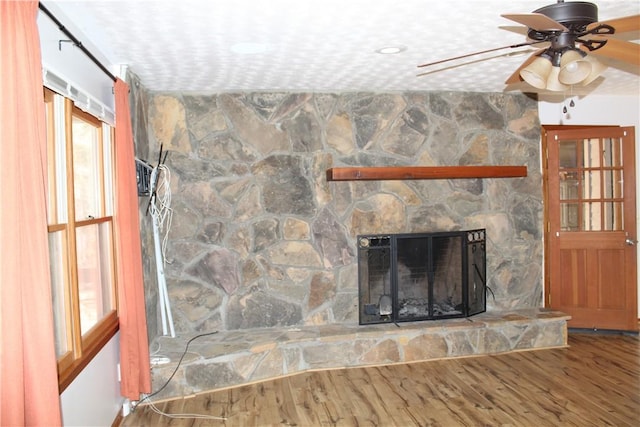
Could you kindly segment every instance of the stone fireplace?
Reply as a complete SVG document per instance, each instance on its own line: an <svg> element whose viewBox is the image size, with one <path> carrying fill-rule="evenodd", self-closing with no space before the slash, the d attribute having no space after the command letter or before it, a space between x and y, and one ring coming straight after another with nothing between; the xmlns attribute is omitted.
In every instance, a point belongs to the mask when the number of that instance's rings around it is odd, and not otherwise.
<svg viewBox="0 0 640 427"><path fill-rule="evenodd" d="M539 309L542 299L542 195L539 146L540 132L536 100L524 94L436 92L406 93L224 93L218 94L148 93L134 75L130 77L136 157L154 163L161 145L169 153L165 163L171 171L173 221L167 242L165 273L177 337L161 336L151 221L146 214L147 200L141 197L140 210L147 318L151 349L160 348L173 362L152 368L154 389L174 378L158 397L183 396L217 388L244 384L313 369L398 363L566 345L566 316ZM486 312L464 318L450 318L421 322L359 324L358 236L444 232L485 229L486 284L491 290ZM340 182L328 182L326 171L334 167L457 166L467 165L522 165L529 171L524 178L490 178ZM175 366L192 337L211 331L218 332L193 342L178 371Z"/></svg>
<svg viewBox="0 0 640 427"><path fill-rule="evenodd" d="M467 231L371 235L358 235L359 324L388 323L466 317L486 311L486 229Z"/></svg>
<svg viewBox="0 0 640 427"><path fill-rule="evenodd" d="M206 331L238 331L273 328L344 325L359 326L357 236L486 229L487 285L493 292L487 300L487 311L539 307L542 300L542 195L539 148L540 131L535 100L523 94L434 93L237 93L201 94L148 92L133 79L131 83L136 157L155 163L161 143L168 154L166 164L171 170L173 221L167 242L166 279L176 332L187 336ZM327 182L327 169L344 166L403 166L524 165L528 172L525 178L491 178L341 182ZM151 224L146 212L147 199L141 198L141 223L150 340L160 335L156 277Z"/></svg>

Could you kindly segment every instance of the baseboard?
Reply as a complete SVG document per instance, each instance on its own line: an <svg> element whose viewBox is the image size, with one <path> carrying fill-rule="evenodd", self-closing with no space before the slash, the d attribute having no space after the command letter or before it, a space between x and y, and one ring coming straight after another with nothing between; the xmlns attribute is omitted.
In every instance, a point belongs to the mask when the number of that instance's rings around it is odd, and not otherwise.
<svg viewBox="0 0 640 427"><path fill-rule="evenodd" d="M111 427L120 427L124 418L122 414L122 411L118 411L118 412L114 420L111 425Z"/></svg>

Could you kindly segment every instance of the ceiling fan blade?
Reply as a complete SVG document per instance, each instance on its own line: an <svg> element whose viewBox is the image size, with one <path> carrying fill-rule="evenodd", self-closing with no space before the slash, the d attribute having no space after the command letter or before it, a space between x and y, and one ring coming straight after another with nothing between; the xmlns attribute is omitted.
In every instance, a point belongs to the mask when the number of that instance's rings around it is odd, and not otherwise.
<svg viewBox="0 0 640 427"><path fill-rule="evenodd" d="M447 62L465 58L478 55L492 52L505 49L512 49L521 47L530 46L536 44L545 43L545 41L534 41L532 42L528 42L511 45L494 48L470 53L428 63L421 64L416 67L420 68L427 67Z"/></svg>
<svg viewBox="0 0 640 427"><path fill-rule="evenodd" d="M615 34L619 34L634 31L640 31L640 15L634 15L610 20L598 22L593 23L587 26L587 32L598 26L603 24L612 26L615 30Z"/></svg>
<svg viewBox="0 0 640 427"><path fill-rule="evenodd" d="M523 81L520 75L520 71L527 66L533 62L539 54L543 52L546 49L539 49L527 58L516 70L504 83L508 85L511 84L515 84Z"/></svg>
<svg viewBox="0 0 640 427"><path fill-rule="evenodd" d="M501 16L519 23L537 31L564 31L568 30L565 26L546 16L540 13L529 13L525 14L502 14Z"/></svg>
<svg viewBox="0 0 640 427"><path fill-rule="evenodd" d="M526 37L528 32L528 28L524 27L521 25L512 25L510 26L500 26L497 28L515 33L516 33L524 37Z"/></svg>
<svg viewBox="0 0 640 427"><path fill-rule="evenodd" d="M606 40L606 44L601 48L591 51L586 50L586 53L618 60L640 67L640 44L611 38L597 37L592 38L596 40Z"/></svg>

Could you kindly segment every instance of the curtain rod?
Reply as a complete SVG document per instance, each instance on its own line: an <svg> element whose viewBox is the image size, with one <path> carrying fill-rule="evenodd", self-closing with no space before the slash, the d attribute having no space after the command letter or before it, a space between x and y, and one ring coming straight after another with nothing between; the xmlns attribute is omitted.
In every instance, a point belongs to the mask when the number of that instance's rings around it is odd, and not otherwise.
<svg viewBox="0 0 640 427"><path fill-rule="evenodd" d="M108 76L115 82L118 79L90 52L57 18L39 1L39 9L45 13L58 27L74 44L76 46L95 64Z"/></svg>

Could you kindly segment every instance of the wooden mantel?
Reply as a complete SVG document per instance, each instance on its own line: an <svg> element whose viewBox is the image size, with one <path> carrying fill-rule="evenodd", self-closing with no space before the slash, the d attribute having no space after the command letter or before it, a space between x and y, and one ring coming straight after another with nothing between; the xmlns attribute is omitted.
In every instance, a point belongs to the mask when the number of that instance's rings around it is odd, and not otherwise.
<svg viewBox="0 0 640 427"><path fill-rule="evenodd" d="M326 171L327 175L327 181L379 180L406 180L429 179L458 179L481 178L502 178L527 177L527 170L526 166L431 166L427 167L415 166L401 166L399 167L339 167L331 168Z"/></svg>

